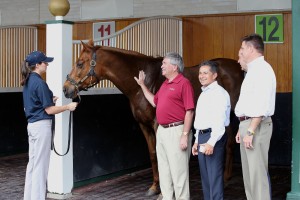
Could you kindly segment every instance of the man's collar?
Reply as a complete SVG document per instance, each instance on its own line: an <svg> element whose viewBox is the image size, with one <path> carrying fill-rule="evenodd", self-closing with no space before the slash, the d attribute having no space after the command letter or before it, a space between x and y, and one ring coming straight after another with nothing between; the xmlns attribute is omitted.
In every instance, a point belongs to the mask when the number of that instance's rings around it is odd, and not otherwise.
<svg viewBox="0 0 300 200"><path fill-rule="evenodd" d="M166 79L167 84L168 83L173 83L171 82L178 83L179 83L183 76L180 72L173 80L169 81L169 79Z"/></svg>
<svg viewBox="0 0 300 200"><path fill-rule="evenodd" d="M205 87L203 86L201 87L202 91L205 91L212 88L216 87L216 85L218 85L217 81L216 80L210 84L209 85Z"/></svg>

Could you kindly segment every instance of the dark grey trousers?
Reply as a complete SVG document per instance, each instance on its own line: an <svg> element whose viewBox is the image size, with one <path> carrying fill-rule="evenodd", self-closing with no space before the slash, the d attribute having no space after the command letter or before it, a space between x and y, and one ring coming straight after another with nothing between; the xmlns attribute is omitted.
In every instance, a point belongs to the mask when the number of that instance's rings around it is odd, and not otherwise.
<svg viewBox="0 0 300 200"><path fill-rule="evenodd" d="M219 141L215 144L213 154L211 155L206 155L200 152L198 154L198 159L200 170L201 178L204 200L223 200L224 186L223 178L224 170L224 158L225 146L227 137L226 132ZM210 137L210 132L205 134L199 134L198 139L198 143L199 145L207 142ZM197 148L200 149L200 147Z"/></svg>

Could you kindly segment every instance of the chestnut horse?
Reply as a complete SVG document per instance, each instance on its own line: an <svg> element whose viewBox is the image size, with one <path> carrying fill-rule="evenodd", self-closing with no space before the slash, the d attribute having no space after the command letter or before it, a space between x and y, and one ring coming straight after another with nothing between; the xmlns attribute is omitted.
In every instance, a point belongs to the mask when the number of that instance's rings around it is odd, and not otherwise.
<svg viewBox="0 0 300 200"><path fill-rule="evenodd" d="M159 178L157 166L156 149L156 142L155 133L158 127L155 116L155 109L147 101L140 87L133 78L137 77L140 70L144 71L146 75L145 84L154 95L157 92L165 78L161 75L161 66L163 58L156 58L144 55L137 52L124 50L110 47L98 46L94 46L93 41L89 41L88 44L82 43L83 47L81 51L80 55L67 78L63 88L66 98L74 98L78 96L80 91L88 88L96 84L101 80L106 79L110 80L122 93L128 97L133 115L140 127L146 139L151 160L153 175L153 185L148 189L147 195L157 194L159 190ZM232 109L235 107L239 94L242 81L244 76L239 64L235 60L222 58L215 59L219 64L218 83L224 87L230 94ZM233 155L234 133L230 128L226 130L229 135L226 150L225 179L231 177ZM184 76L190 80L193 86L195 93L195 99L196 101L201 91L201 86L198 79L199 65L192 67L186 67L184 71Z"/></svg>

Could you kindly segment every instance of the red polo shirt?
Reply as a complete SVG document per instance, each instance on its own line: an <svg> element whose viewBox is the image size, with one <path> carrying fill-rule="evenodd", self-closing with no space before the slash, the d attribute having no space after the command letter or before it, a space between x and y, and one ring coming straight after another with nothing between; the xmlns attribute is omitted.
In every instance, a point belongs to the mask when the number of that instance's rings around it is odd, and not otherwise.
<svg viewBox="0 0 300 200"><path fill-rule="evenodd" d="M178 74L170 83L167 78L163 83L159 90L154 97L154 102L156 105L156 114L157 120L159 124L167 124L180 121L184 121L185 115L187 110L194 109L194 92L191 84L189 80L185 78L182 74Z"/></svg>

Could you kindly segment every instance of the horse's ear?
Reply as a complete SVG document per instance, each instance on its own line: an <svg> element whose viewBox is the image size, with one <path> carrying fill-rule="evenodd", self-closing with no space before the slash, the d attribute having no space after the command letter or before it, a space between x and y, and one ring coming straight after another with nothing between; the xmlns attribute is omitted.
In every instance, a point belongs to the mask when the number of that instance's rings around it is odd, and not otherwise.
<svg viewBox="0 0 300 200"><path fill-rule="evenodd" d="M81 42L82 46L82 49L87 49L87 47L86 42L85 44L82 40Z"/></svg>
<svg viewBox="0 0 300 200"><path fill-rule="evenodd" d="M89 46L93 47L94 46L94 42L91 38L88 43Z"/></svg>
<svg viewBox="0 0 300 200"><path fill-rule="evenodd" d="M82 40L81 43L83 47L82 49L90 49L94 47L94 45L93 40L89 40L89 42L88 43L84 43Z"/></svg>
<svg viewBox="0 0 300 200"><path fill-rule="evenodd" d="M90 46L94 46L94 42L91 38L88 43Z"/></svg>

